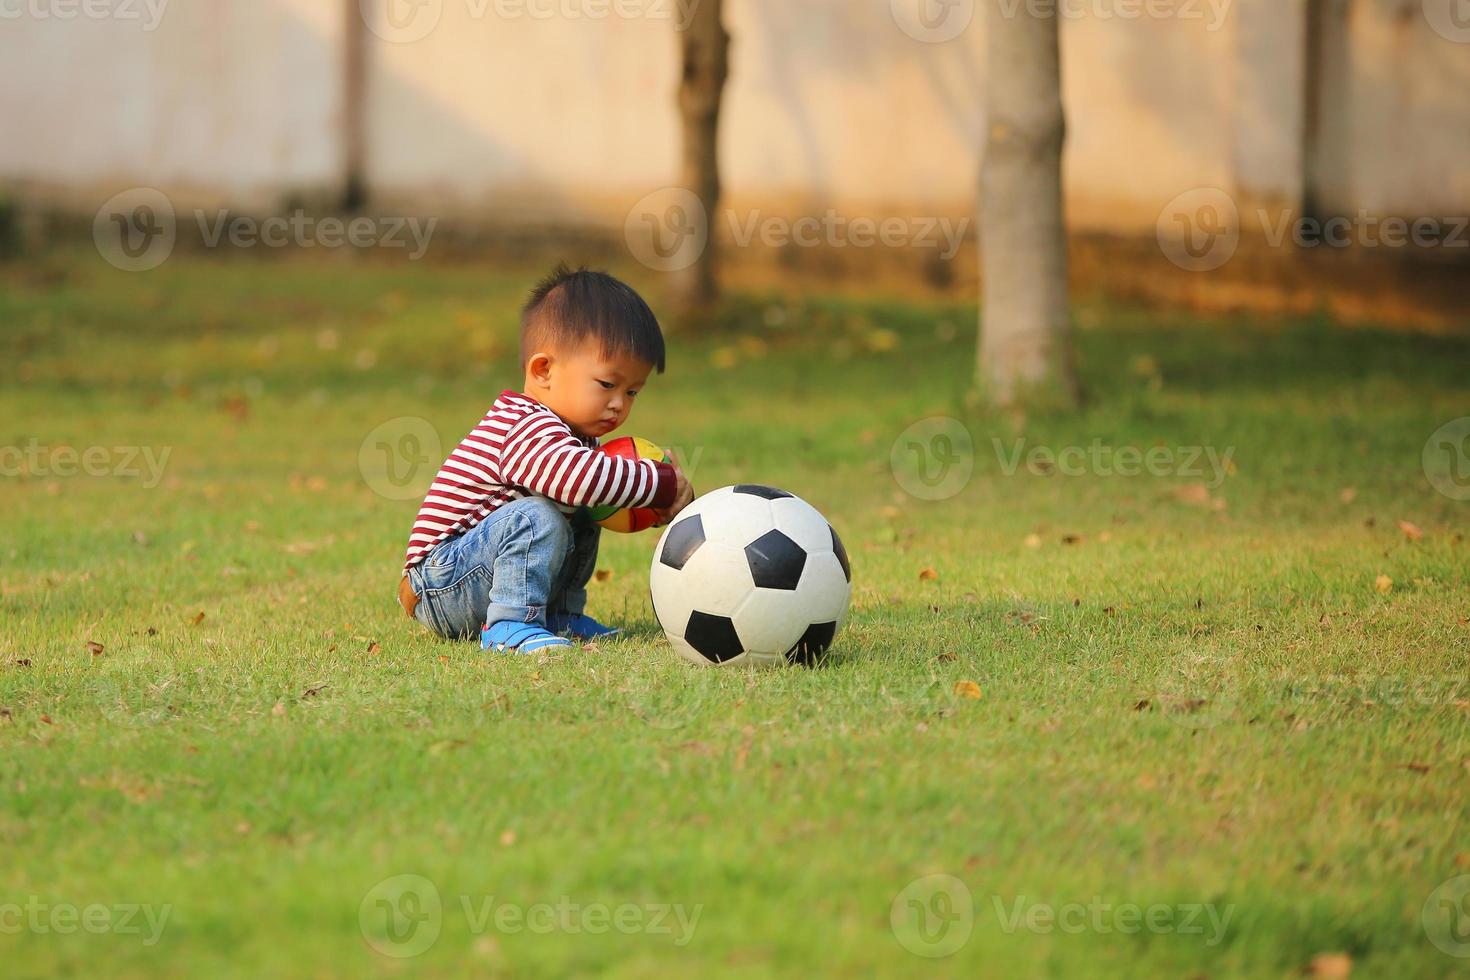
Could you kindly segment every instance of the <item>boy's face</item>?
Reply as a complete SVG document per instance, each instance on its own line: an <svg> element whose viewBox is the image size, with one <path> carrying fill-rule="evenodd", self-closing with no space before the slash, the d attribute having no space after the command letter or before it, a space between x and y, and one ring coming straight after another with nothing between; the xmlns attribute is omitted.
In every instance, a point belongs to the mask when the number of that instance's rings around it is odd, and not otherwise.
<svg viewBox="0 0 1470 980"><path fill-rule="evenodd" d="M627 420L636 396L645 383L654 366L630 356L604 357L593 343L567 352L538 352L527 359L525 391L560 416L580 436L601 437L620 427Z"/></svg>

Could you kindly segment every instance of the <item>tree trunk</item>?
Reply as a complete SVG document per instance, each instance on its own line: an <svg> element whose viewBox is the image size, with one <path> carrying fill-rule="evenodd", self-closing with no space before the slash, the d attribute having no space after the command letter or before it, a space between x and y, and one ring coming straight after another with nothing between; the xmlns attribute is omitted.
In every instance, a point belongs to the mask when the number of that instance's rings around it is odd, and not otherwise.
<svg viewBox="0 0 1470 980"><path fill-rule="evenodd" d="M718 125L724 87L728 73L729 37L722 24L723 0L703 0L691 7L688 24L681 34L682 73L678 96L683 138L681 186L695 194L703 208L708 232L705 247L693 265L677 273L674 288L674 308L685 314L708 308L718 296L718 246L715 233L721 191L718 160Z"/></svg>
<svg viewBox="0 0 1470 980"><path fill-rule="evenodd" d="M978 379L985 396L1003 406L1038 397L1074 406L1079 398L1070 330L1066 244L1061 181L1061 156L1066 131L1060 91L1058 16L1029 12L1030 4L1014 5L988 0L986 98L988 134L981 175L982 323Z"/></svg>
<svg viewBox="0 0 1470 980"><path fill-rule="evenodd" d="M344 7L345 20L344 31L342 130L343 153L341 183L338 205L341 210L348 213L358 212L367 202L366 171L366 109L367 85L368 27L358 0L346 0Z"/></svg>

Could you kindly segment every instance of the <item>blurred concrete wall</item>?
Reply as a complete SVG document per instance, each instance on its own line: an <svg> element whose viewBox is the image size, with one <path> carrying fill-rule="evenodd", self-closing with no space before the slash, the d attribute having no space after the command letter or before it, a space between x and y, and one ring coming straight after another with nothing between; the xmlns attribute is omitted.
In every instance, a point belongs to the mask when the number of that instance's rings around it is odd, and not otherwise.
<svg viewBox="0 0 1470 980"><path fill-rule="evenodd" d="M332 194L346 178L352 98L361 100L362 170L376 206L461 217L620 222L633 201L674 179L677 157L677 26L688 0L379 0L0 0L0 179L14 191L85 209L125 186L148 185L188 198L268 210L290 195ZM1296 203L1311 184L1328 211L1444 215L1470 212L1470 21L1463 0L1322 0L1332 25L1309 62L1305 0L1063 0L1064 92L1070 125L1066 180L1073 221L1081 227L1128 230L1152 227L1166 201L1197 187L1219 187L1243 200ZM984 124L983 0L728 0L734 54L721 142L726 187L734 204L797 212L826 206L861 214L965 214L973 207ZM356 96L344 68L350 43L364 45L366 69ZM75 13L82 2L112 11L103 18Z"/></svg>

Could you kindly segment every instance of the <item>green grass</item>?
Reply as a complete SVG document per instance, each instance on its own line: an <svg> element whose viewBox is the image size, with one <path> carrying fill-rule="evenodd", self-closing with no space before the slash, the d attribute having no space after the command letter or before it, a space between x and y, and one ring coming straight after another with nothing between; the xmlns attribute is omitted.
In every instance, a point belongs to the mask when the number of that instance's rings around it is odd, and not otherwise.
<svg viewBox="0 0 1470 980"><path fill-rule="evenodd" d="M514 386L515 304L539 269L176 259L151 274L122 275L80 251L0 267L0 446L147 447L170 454L158 485L131 476L0 476L0 849L0 960L7 975L690 975L1290 976L1324 952L1350 955L1358 976L1443 977L1467 967L1431 944L1421 911L1439 884L1470 871L1469 505L1434 491L1420 462L1430 432L1470 411L1470 342L1294 322L1263 325L1110 309L1079 310L1079 354L1090 403L1078 415L1007 416L967 407L975 309L818 297L741 296L728 318L741 332L671 340L670 373L651 382L627 430L682 449L700 489L749 480L789 487L828 514L853 556L853 612L828 667L757 674L688 668L657 634L645 582L654 535L606 536L590 611L631 628L627 642L534 659L495 658L431 637L396 609L397 570L417 500L388 500L363 479L358 450L379 424L420 416L451 446L504 386ZM1233 448L1233 470L1212 490L1207 476L1005 473L994 440L1007 452L1025 446ZM974 437L974 475L955 497L931 502L904 494L889 463L898 433L925 416L953 416ZM358 920L401 873L427 877L442 900L438 941L413 960L373 953ZM673 931L503 930L478 915L499 905L682 906L693 935ZM915 956L889 922L912 880L950 874L969 890L928 904L966 943L947 960ZM61 933L4 917L32 897L44 904L171 907L161 933ZM1122 904L1210 907L1191 928L1119 929ZM1069 930L1009 928L1018 905L1072 910Z"/></svg>

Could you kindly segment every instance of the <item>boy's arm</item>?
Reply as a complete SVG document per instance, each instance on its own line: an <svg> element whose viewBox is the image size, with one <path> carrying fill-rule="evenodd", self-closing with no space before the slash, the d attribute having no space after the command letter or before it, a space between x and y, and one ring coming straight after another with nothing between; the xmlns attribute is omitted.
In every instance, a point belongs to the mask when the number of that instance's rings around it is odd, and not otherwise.
<svg viewBox="0 0 1470 980"><path fill-rule="evenodd" d="M505 437L500 470L505 480L569 506L666 507L674 501L677 490L677 472L671 464L650 460L613 457L584 446L559 419L537 411L515 423Z"/></svg>

